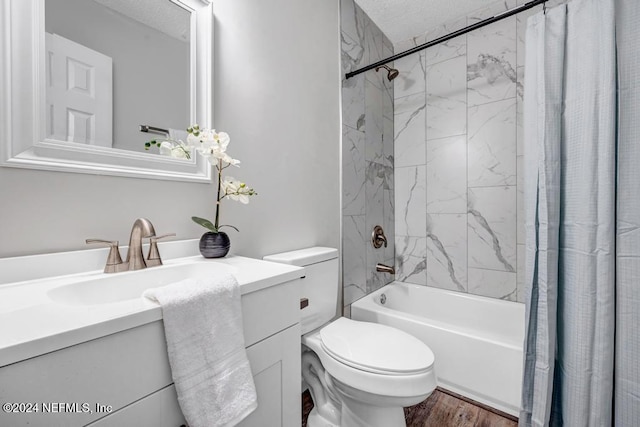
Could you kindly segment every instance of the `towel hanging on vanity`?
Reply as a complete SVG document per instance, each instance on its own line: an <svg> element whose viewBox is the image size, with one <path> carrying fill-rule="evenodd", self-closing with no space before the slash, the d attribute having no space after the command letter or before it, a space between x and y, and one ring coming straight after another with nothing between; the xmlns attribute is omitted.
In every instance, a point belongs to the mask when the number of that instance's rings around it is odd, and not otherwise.
<svg viewBox="0 0 640 427"><path fill-rule="evenodd" d="M235 278L228 273L205 278L187 279L164 287L149 289L144 292L145 297L160 304L162 308L169 359L181 409L190 427L234 426L257 408L257 398L252 375L246 353L244 340L239 286Z"/></svg>

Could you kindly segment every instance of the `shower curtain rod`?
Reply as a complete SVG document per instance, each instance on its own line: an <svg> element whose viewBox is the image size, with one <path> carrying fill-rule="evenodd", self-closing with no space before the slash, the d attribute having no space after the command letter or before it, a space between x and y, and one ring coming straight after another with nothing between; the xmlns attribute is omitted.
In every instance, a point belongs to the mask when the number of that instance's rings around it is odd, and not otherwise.
<svg viewBox="0 0 640 427"><path fill-rule="evenodd" d="M398 59L402 58L430 47L464 34L501 20L544 3L548 0L533 0L521 6L511 9L487 19L481 21L433 40L387 58L346 74L346 80L357 75L381 66Z"/></svg>

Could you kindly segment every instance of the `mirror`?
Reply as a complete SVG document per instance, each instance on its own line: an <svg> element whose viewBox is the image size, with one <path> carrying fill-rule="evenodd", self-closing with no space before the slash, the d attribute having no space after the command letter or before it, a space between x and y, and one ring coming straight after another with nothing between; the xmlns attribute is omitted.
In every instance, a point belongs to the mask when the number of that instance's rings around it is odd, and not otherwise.
<svg viewBox="0 0 640 427"><path fill-rule="evenodd" d="M0 95L2 128L1 139L3 165L7 166L148 178L210 182L211 171L207 161L198 155L188 159L177 159L144 150L144 142L163 136L139 132L142 124L171 131L184 129L194 122L211 128L212 106L212 5L206 0L0 0L0 14L10 18L0 31L0 57L4 65L0 71Z"/></svg>
<svg viewBox="0 0 640 427"><path fill-rule="evenodd" d="M190 12L169 0L92 0L45 0L45 61L47 81L46 104L46 138L142 152L144 152L144 143L154 136L139 131L140 124L161 125L167 129L185 129L191 125L189 98Z"/></svg>

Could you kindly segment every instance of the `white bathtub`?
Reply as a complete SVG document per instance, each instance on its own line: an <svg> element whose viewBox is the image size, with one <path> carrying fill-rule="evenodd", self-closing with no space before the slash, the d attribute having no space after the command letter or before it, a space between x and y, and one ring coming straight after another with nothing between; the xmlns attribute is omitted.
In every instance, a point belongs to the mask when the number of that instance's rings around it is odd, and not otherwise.
<svg viewBox="0 0 640 427"><path fill-rule="evenodd" d="M435 368L439 386L513 415L518 416L521 394L525 308L523 304L399 282L394 282L359 300L351 305L351 317L356 320L370 321L389 325L405 331L419 338L431 348L435 355ZM382 305L381 297L384 293L387 301Z"/></svg>

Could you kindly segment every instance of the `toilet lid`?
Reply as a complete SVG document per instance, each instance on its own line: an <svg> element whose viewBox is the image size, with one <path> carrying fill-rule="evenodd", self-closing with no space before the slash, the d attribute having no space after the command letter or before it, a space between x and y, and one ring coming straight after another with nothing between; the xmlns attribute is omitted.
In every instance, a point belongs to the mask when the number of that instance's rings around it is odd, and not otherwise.
<svg viewBox="0 0 640 427"><path fill-rule="evenodd" d="M434 364L434 356L430 348L421 341L413 336L397 329L385 325L368 322L362 322L344 318L340 318L320 330L322 345L326 352L336 359L350 366L370 372L393 374L411 374L428 370Z"/></svg>

